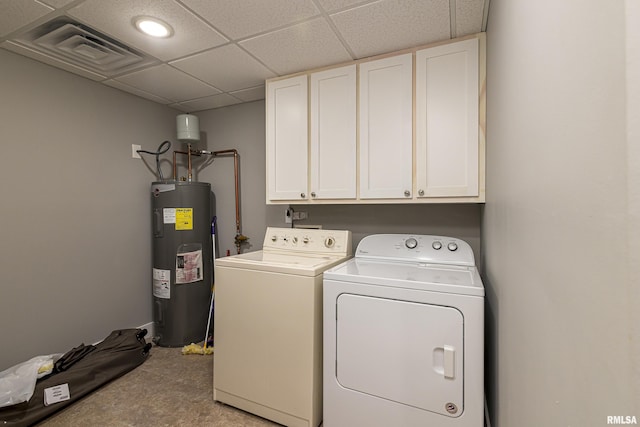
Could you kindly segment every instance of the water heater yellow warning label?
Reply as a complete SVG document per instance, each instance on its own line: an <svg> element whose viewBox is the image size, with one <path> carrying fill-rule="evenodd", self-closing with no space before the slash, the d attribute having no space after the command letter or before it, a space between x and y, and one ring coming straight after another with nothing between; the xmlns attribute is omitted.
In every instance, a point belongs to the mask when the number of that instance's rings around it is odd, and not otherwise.
<svg viewBox="0 0 640 427"><path fill-rule="evenodd" d="M175 230L193 230L193 208L176 208L175 213Z"/></svg>

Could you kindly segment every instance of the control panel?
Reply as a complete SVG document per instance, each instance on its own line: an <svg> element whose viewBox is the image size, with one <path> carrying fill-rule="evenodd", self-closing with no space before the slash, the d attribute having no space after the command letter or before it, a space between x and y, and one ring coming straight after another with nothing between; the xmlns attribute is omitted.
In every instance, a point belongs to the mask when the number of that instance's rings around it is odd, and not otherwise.
<svg viewBox="0 0 640 427"><path fill-rule="evenodd" d="M475 266L475 261L473 251L467 242L456 238L442 236L424 235L378 234L367 236L362 239L358 245L355 256L359 258L367 258L393 260L412 262L446 264L466 266Z"/></svg>
<svg viewBox="0 0 640 427"><path fill-rule="evenodd" d="M334 254L339 255L352 255L352 245L351 232L346 230L303 229L268 227L266 231L263 246L263 250L267 251L272 250L318 253Z"/></svg>

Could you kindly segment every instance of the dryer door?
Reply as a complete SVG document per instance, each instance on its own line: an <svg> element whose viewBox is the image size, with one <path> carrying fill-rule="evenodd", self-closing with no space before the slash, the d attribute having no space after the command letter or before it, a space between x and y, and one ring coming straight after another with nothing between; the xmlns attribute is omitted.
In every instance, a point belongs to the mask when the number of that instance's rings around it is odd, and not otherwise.
<svg viewBox="0 0 640 427"><path fill-rule="evenodd" d="M337 298L336 353L336 379L342 386L355 391L452 417L460 416L463 411L463 317L460 311L454 308L435 305L351 294L342 294Z"/></svg>

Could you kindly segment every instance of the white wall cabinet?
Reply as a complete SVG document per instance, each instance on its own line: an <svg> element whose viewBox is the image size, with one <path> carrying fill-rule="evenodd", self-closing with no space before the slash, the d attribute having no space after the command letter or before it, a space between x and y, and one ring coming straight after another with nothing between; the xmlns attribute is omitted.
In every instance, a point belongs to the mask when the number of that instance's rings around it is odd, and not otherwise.
<svg viewBox="0 0 640 427"><path fill-rule="evenodd" d="M356 199L356 64L310 74L310 198L315 199Z"/></svg>
<svg viewBox="0 0 640 427"><path fill-rule="evenodd" d="M417 197L455 197L460 196L475 197L479 195L478 165L479 149L478 103L479 97L478 70L478 39L471 39L463 41L421 50L416 52L416 175Z"/></svg>
<svg viewBox="0 0 640 427"><path fill-rule="evenodd" d="M308 91L307 76L305 75L267 83L266 122L267 192L269 200L306 200L307 196L308 156Z"/></svg>
<svg viewBox="0 0 640 427"><path fill-rule="evenodd" d="M485 37L483 33L452 41L357 61L345 66L335 67L267 81L267 204L331 203L337 204L360 203L484 203L485 143Z"/></svg>
<svg viewBox="0 0 640 427"><path fill-rule="evenodd" d="M360 106L360 199L410 198L412 194L412 54L404 54L360 64L360 84L359 88Z"/></svg>

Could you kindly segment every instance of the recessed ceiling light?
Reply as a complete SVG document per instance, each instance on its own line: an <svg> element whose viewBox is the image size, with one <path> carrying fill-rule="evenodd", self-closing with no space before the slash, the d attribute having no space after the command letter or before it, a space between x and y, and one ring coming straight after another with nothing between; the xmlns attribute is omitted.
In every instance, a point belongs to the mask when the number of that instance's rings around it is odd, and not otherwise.
<svg viewBox="0 0 640 427"><path fill-rule="evenodd" d="M137 29L142 32L153 37L164 38L171 36L173 33L173 29L166 23L156 18L148 17L139 17L134 19L134 24Z"/></svg>

